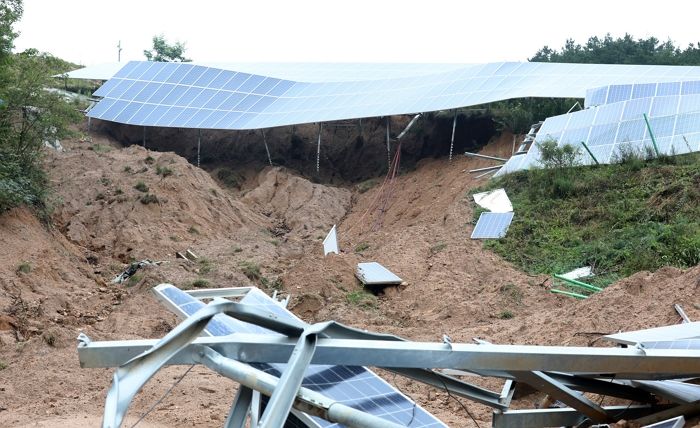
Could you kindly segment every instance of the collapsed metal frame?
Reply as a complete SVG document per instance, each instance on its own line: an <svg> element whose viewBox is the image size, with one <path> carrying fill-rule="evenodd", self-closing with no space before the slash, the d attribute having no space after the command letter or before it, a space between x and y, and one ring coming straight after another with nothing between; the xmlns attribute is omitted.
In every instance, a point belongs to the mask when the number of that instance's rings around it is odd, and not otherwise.
<svg viewBox="0 0 700 428"><path fill-rule="evenodd" d="M282 427L290 411L316 416L351 427L392 427L390 422L334 401L317 392L300 387L308 364L350 365L379 367L494 408L493 427L532 426L555 426L611 422L621 418L645 417L650 421L657 412L663 416L686 410L687 404L657 406L655 395L633 386L624 380L674 379L700 376L700 350L496 345L482 341L478 344L411 342L396 336L360 331L332 321L310 325L302 322L291 322L261 308L230 301L221 297L243 296L250 288L190 290L191 297L214 300L186 319L162 339L94 342L81 333L78 348L79 360L82 368L117 367L112 386L107 395L103 427L116 427L120 425L135 394L162 366L176 364L201 364L241 384L225 423L225 427L244 427L256 391L271 397L256 427ZM245 334L211 337L200 337L210 319L220 313L269 329L284 336L264 336ZM569 408L516 410L509 409L515 386L518 382L525 383L565 404ZM432 369L460 370L476 375L506 379L501 393L478 387ZM602 394L636 402L638 405L601 407L585 396L584 392ZM248 366L252 362L287 363L287 368L279 378Z"/></svg>

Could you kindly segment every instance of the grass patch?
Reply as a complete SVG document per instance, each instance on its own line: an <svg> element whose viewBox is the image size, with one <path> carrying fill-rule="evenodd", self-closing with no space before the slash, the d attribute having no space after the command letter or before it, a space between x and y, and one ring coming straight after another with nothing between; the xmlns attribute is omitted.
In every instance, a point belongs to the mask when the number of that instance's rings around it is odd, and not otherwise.
<svg viewBox="0 0 700 428"><path fill-rule="evenodd" d="M140 198L141 203L145 204L146 205L153 203L158 203L159 201L156 195L154 194L150 194L150 193L145 195Z"/></svg>
<svg viewBox="0 0 700 428"><path fill-rule="evenodd" d="M6 369L8 366L9 365L5 362L1 360L0 361L0 371Z"/></svg>
<svg viewBox="0 0 700 428"><path fill-rule="evenodd" d="M199 271L202 274L207 274L213 271L214 270L214 266L213 262L209 259L205 257L200 257L198 260L199 266L200 264Z"/></svg>
<svg viewBox="0 0 700 428"><path fill-rule="evenodd" d="M129 165L125 166L124 165L123 171L129 173L127 172L132 172L132 170L131 166L127 166Z"/></svg>
<svg viewBox="0 0 700 428"><path fill-rule="evenodd" d="M498 316L498 318L503 319L513 319L515 316L512 312L508 310L503 310L505 311L500 312Z"/></svg>
<svg viewBox="0 0 700 428"><path fill-rule="evenodd" d="M443 242L439 242L439 243L431 247L429 251L430 255L434 255L444 250L447 246L447 244Z"/></svg>
<svg viewBox="0 0 700 428"><path fill-rule="evenodd" d="M256 263L248 261L242 261L239 265L243 274L252 281L256 281L260 280L262 276L259 265Z"/></svg>
<svg viewBox="0 0 700 428"><path fill-rule="evenodd" d="M262 286L268 289L270 289L280 291L283 287L283 283L282 279L278 277L273 280L269 279L265 277L261 277L260 281Z"/></svg>
<svg viewBox="0 0 700 428"><path fill-rule="evenodd" d="M143 161L147 164L150 165L154 163L155 163L155 159L151 156L150 155Z"/></svg>
<svg viewBox="0 0 700 428"><path fill-rule="evenodd" d="M365 242L360 242L362 243L357 244L354 250L355 252L359 254L370 248L370 246L369 244Z"/></svg>
<svg viewBox="0 0 700 428"><path fill-rule="evenodd" d="M109 146L100 144L94 144L89 148L92 150L97 153L106 153L112 150L113 149Z"/></svg>
<svg viewBox="0 0 700 428"><path fill-rule="evenodd" d="M244 250L240 247L234 247L232 251L234 252L232 253L239 253L243 251Z"/></svg>
<svg viewBox="0 0 700 428"><path fill-rule="evenodd" d="M194 226L191 226L188 230L189 233L194 235L198 235L200 233L198 229Z"/></svg>
<svg viewBox="0 0 700 428"><path fill-rule="evenodd" d="M148 186L142 181L138 181L134 186L134 190L135 189L146 194L149 190Z"/></svg>
<svg viewBox="0 0 700 428"><path fill-rule="evenodd" d="M521 289L517 285L509 283L500 287L500 293L505 297L513 302L518 305L522 303L523 293Z"/></svg>
<svg viewBox="0 0 700 428"><path fill-rule="evenodd" d="M379 184L379 179L377 178L372 178L359 183L356 186L358 193L362 194L375 187Z"/></svg>
<svg viewBox="0 0 700 428"><path fill-rule="evenodd" d="M208 280L202 278L198 278L190 283L191 288L208 288L210 284Z"/></svg>
<svg viewBox="0 0 700 428"><path fill-rule="evenodd" d="M167 167L165 167L157 166L156 170L156 174L159 175L160 175L164 178L173 174L173 170Z"/></svg>
<svg viewBox="0 0 700 428"><path fill-rule="evenodd" d="M27 274L31 272L32 268L31 264L27 262L23 262L17 267L16 271L20 273Z"/></svg>
<svg viewBox="0 0 700 428"><path fill-rule="evenodd" d="M667 265L685 268L697 265L700 259L700 154L694 154L648 160L624 153L620 164L555 169L535 169L513 173L491 182L486 190L504 187L514 205L515 217L505 238L486 241L484 245L530 274L561 273L583 266L592 265L597 275L588 281L598 286L606 286L618 279L643 270L652 271Z"/></svg>
<svg viewBox="0 0 700 428"><path fill-rule="evenodd" d="M377 297L372 294L367 292L363 290L355 290L357 291L352 291L346 294L346 298L347 302L353 305L358 306L364 309L373 309L377 308Z"/></svg>
<svg viewBox="0 0 700 428"><path fill-rule="evenodd" d="M143 279L143 275L138 273L129 277L127 281L127 287L132 287L136 285Z"/></svg>

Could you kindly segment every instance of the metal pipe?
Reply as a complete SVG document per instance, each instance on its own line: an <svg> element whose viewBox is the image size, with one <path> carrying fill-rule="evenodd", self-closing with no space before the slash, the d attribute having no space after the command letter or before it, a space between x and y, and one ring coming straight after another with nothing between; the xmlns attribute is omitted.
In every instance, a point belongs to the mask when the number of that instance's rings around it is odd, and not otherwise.
<svg viewBox="0 0 700 428"><path fill-rule="evenodd" d="M319 393L301 386L296 392L293 403L293 407L303 412L323 418L331 422L342 424L352 428L399 428L400 426L384 419L374 416L332 400ZM198 346L193 356L197 361L214 371L222 375L230 378L249 388L257 390L266 395L271 396L279 385L279 379L274 376L240 362L225 357L211 348L204 346Z"/></svg>
<svg viewBox="0 0 700 428"><path fill-rule="evenodd" d="M319 130L318 135L317 150L316 171L318 174L320 170L320 159L321 139L322 127L322 123L319 123Z"/></svg>
<svg viewBox="0 0 700 428"><path fill-rule="evenodd" d="M509 161L508 160L508 159L492 156L468 152L463 153L467 156L482 158L487 159L495 160L505 162Z"/></svg>
<svg viewBox="0 0 700 428"><path fill-rule="evenodd" d="M481 168L473 169L468 172L472 173L486 171L490 171L499 169L503 167L503 165L496 165L498 166L493 166Z"/></svg>
<svg viewBox="0 0 700 428"><path fill-rule="evenodd" d="M390 143L390 118L388 115L386 118L386 140L387 154L387 158L388 170L392 169L391 168L391 159L390 150L391 152Z"/></svg>
<svg viewBox="0 0 700 428"><path fill-rule="evenodd" d="M408 124L401 133L397 136L396 140L400 140L409 130L414 124L421 116L421 114L418 114L414 116L414 117Z"/></svg>
<svg viewBox="0 0 700 428"><path fill-rule="evenodd" d="M576 280L567 278L561 275L555 274L554 273L554 277L567 283L570 285L576 286L580 288L583 288L590 291L599 292L603 290L602 288Z"/></svg>
<svg viewBox="0 0 700 428"><path fill-rule="evenodd" d="M269 164L271 167L272 165L271 157L269 149L266 139L265 129L261 129L261 131L265 147Z"/></svg>
<svg viewBox="0 0 700 428"><path fill-rule="evenodd" d="M683 321L683 323L690 323L691 321L690 319L679 304L674 304L674 307L678 314L679 314Z"/></svg>
<svg viewBox="0 0 700 428"><path fill-rule="evenodd" d="M648 130L651 138L656 155L657 155L658 158L660 155L656 141L654 134L650 125L650 123L646 114L644 112L643 116Z"/></svg>
<svg viewBox="0 0 700 428"><path fill-rule="evenodd" d="M453 120L451 137L451 141L449 155L449 162L451 162L453 153L453 147L455 135L457 118L457 112L455 109L454 113Z"/></svg>
<svg viewBox="0 0 700 428"><path fill-rule="evenodd" d="M496 173L499 170L490 170L478 175L479 176L475 176L476 179L481 178L490 174Z"/></svg>
<svg viewBox="0 0 700 428"><path fill-rule="evenodd" d="M201 129L199 129L198 132L198 136L197 155L197 166L200 167L200 162L201 158L200 153L201 155Z"/></svg>
<svg viewBox="0 0 700 428"><path fill-rule="evenodd" d="M587 299L587 296L577 293L562 290L556 289L550 289L550 292L556 294L560 294L581 299Z"/></svg>
<svg viewBox="0 0 700 428"><path fill-rule="evenodd" d="M593 154L589 148L583 140L581 143L585 149L591 157L597 166L598 165L600 164L596 157Z"/></svg>

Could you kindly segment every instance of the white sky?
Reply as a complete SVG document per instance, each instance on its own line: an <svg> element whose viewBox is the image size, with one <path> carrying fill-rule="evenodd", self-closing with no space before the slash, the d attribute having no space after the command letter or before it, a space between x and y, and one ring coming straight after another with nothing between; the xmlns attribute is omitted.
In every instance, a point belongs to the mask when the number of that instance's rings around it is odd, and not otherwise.
<svg viewBox="0 0 700 428"><path fill-rule="evenodd" d="M117 61L117 42L122 41L121 61L144 59L143 50L151 47L151 38L163 33L170 42L181 41L186 43L186 56L196 61L247 62L450 62L474 63L511 60L524 61L544 45L559 49L569 37L582 44L592 35L603 37L608 31L615 37L629 33L637 38L654 36L662 40L670 39L682 47L700 41L697 31L697 13L700 7L694 0L635 1L609 0L544 1L464 0L247 0L24 0L25 11L22 21L15 26L22 33L16 41L16 51L35 48L83 65Z"/></svg>

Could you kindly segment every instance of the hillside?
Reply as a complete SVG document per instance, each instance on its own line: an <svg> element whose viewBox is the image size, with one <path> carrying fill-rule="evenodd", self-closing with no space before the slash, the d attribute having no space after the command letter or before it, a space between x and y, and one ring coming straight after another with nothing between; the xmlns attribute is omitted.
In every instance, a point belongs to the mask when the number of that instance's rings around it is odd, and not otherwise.
<svg viewBox="0 0 700 428"><path fill-rule="evenodd" d="M74 341L80 331L97 340L161 337L177 323L177 318L157 303L148 290L163 281L190 288L196 280L213 287L255 285L271 293L275 289L292 296L290 309L308 322L334 319L356 327L397 334L411 339L437 341L445 334L465 343L477 336L496 343L591 345L603 333L678 322L672 303L681 304L691 318L700 320L700 270L664 268L654 273L641 272L615 284L583 303L550 294L548 276L526 273L470 238L474 209L468 192L487 183L470 175L467 170L488 165L488 161L457 157L449 164L445 158L419 160L413 170L400 174L385 205L381 185L345 185L334 187L310 181L285 168L237 169L238 186L229 186L213 169L210 175L174 153L149 151L137 146L124 147L102 134L91 134L89 140L65 142L66 152L49 154L47 165L57 201L50 228L40 223L26 209L16 209L0 217L0 243L5 250L0 255L0 361L5 367L0 374L0 426L94 426L100 417L113 370L79 369ZM221 426L233 395L233 383L197 366L140 426ZM460 405L446 395L389 374L384 377L451 426L473 426ZM409 283L377 297L362 290L353 275L357 261L379 261ZM134 402L131 422L149 408L186 369L174 366L158 373ZM136 279L120 286L108 283L129 261L146 258L166 263L141 270ZM337 224L342 254L322 257L321 241L332 224ZM511 152L512 136L505 135L487 144L482 153L504 156ZM464 402L483 427L491 418L486 407ZM190 248L201 257L196 264L176 258L175 253Z"/></svg>

